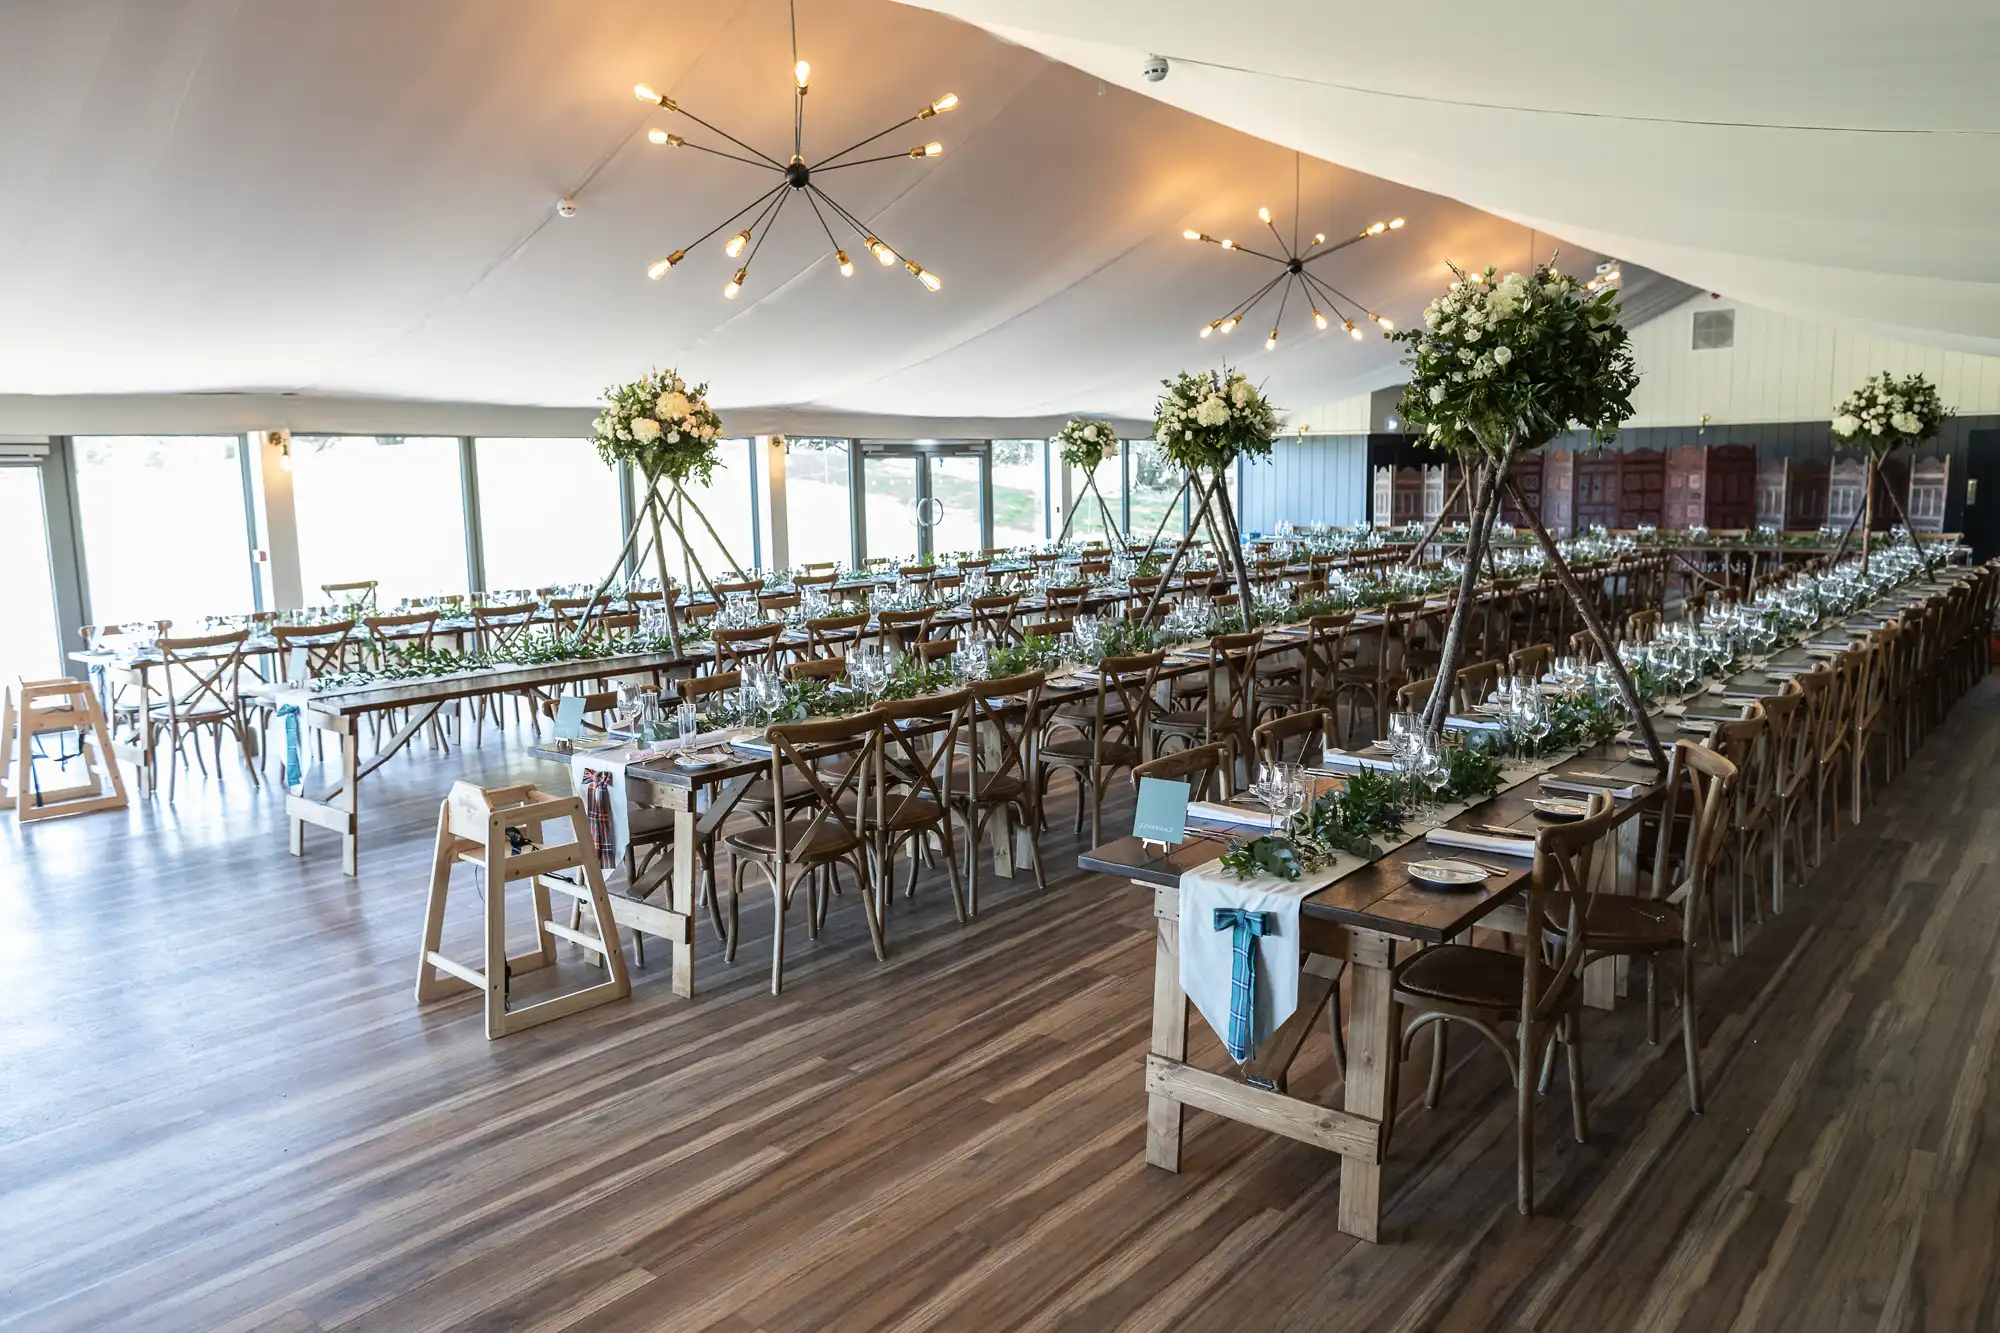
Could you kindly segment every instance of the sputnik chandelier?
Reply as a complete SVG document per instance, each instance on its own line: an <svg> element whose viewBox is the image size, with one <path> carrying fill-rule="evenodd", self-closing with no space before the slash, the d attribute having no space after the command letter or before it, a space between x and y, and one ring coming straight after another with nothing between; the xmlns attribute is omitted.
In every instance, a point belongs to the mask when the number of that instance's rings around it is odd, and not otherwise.
<svg viewBox="0 0 2000 1333"><path fill-rule="evenodd" d="M825 173L891 160L925 161L942 155L943 145L935 140L894 153L851 159L849 155L909 125L935 117L958 106L958 96L947 93L909 117L816 162L808 163L803 156L803 111L811 77L809 64L798 56L795 0L790 1L794 83L794 146L788 162L777 160L690 112L644 83L634 86L635 97L686 118L751 156L689 142L680 135L656 128L647 131L650 143L703 152L777 173L778 183L686 246L649 265L648 277L658 280L685 258L688 252L748 215L754 216L721 247L730 260L741 260L724 289L724 296L734 300L745 286L752 261L785 205L794 195L803 197L812 208L825 233L842 277L852 277L855 267L828 220L829 213L858 236L863 247L885 268L899 263L930 291L937 292L942 284L937 275L887 245L872 228L826 193L816 179Z"/></svg>
<svg viewBox="0 0 2000 1333"><path fill-rule="evenodd" d="M1348 247L1405 227L1405 218L1374 222L1355 234L1328 245L1325 233L1315 233L1307 245L1300 247L1297 163L1295 158L1295 202L1292 235L1290 242L1276 228L1269 207L1259 207L1258 218L1271 232L1281 253L1275 255L1193 229L1183 231L1184 238L1251 255L1280 265L1279 273L1225 313L1200 329L1201 338L1230 333L1261 302L1276 289L1280 300L1264 347L1270 351L1276 347L1283 316L1295 284L1318 331L1329 329L1328 307L1355 341L1364 337L1355 317L1363 315L1386 331L1394 330L1392 321L1350 297L1314 273L1309 266Z"/></svg>

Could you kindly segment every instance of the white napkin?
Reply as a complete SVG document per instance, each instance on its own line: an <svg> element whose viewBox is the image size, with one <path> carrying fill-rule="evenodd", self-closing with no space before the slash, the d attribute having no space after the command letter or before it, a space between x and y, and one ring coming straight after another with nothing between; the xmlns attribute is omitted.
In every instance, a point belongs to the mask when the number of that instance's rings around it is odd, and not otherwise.
<svg viewBox="0 0 2000 1333"><path fill-rule="evenodd" d="M1392 759L1335 751L1331 751L1324 756L1324 764L1330 768L1344 768L1352 770L1369 769L1380 771L1396 771L1396 764Z"/></svg>
<svg viewBox="0 0 2000 1333"><path fill-rule="evenodd" d="M1495 720L1457 715L1448 715L1444 724L1449 729L1499 733L1506 729L1503 724Z"/></svg>
<svg viewBox="0 0 2000 1333"><path fill-rule="evenodd" d="M1429 830L1425 838L1428 845L1450 847L1532 859L1535 853L1535 841L1531 838L1515 838L1447 828Z"/></svg>
<svg viewBox="0 0 2000 1333"><path fill-rule="evenodd" d="M1642 788L1636 783L1615 786L1612 780L1598 780L1549 775L1544 775L1539 782L1542 789L1570 794L1591 795L1600 792L1607 792L1619 799L1633 799L1640 795Z"/></svg>
<svg viewBox="0 0 2000 1333"><path fill-rule="evenodd" d="M1268 831L1273 819L1268 811L1209 801L1190 801L1187 810L1189 818L1197 818L1213 822L1258 827Z"/></svg>
<svg viewBox="0 0 2000 1333"><path fill-rule="evenodd" d="M1224 872L1216 861L1180 875L1180 986L1218 1035L1226 1038L1229 1025L1233 969L1233 931L1214 929L1214 911L1233 908L1271 914L1270 928L1256 940L1255 1000L1252 1029L1253 1045L1260 1045L1296 1010L1300 967L1300 900L1328 882L1323 872L1293 882L1266 875L1240 880Z"/></svg>
<svg viewBox="0 0 2000 1333"><path fill-rule="evenodd" d="M631 758L629 749L622 747L615 750L573 754L570 761L575 795L588 801L582 776L587 771L608 771L614 775L610 796L613 837L613 865L622 865L630 840L630 819L626 767Z"/></svg>

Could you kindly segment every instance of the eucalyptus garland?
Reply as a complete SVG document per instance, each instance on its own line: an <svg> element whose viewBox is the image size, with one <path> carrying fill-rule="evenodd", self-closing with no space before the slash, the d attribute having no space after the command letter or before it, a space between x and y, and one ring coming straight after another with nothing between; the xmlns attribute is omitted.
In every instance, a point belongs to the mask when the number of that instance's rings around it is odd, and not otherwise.
<svg viewBox="0 0 2000 1333"><path fill-rule="evenodd" d="M353 671L323 674L313 678L310 688L315 693L355 689L382 683L450 676L476 671L604 659L627 655L672 653L674 649L667 635L605 634L578 636L537 634L503 650L475 649L466 653L416 646L384 648L373 666ZM694 624L681 628L681 647L706 640L712 631L706 624Z"/></svg>

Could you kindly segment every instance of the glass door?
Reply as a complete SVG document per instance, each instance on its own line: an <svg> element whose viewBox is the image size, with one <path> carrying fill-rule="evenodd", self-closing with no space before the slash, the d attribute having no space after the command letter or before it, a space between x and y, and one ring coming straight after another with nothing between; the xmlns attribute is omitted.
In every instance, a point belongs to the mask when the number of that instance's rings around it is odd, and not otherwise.
<svg viewBox="0 0 2000 1333"><path fill-rule="evenodd" d="M860 515L864 559L913 557L927 562L945 554L977 551L987 546L990 470L989 448L985 442L917 446L870 442L862 444L862 511Z"/></svg>
<svg viewBox="0 0 2000 1333"><path fill-rule="evenodd" d="M0 567L8 571L9 603L6 615L0 618L0 680L11 686L16 678L45 679L64 674L57 618L40 467L0 462Z"/></svg>

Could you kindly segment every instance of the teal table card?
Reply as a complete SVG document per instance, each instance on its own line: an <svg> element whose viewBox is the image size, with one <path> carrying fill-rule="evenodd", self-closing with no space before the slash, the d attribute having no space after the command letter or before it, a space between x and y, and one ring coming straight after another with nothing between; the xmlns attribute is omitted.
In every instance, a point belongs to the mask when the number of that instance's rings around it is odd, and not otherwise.
<svg viewBox="0 0 2000 1333"><path fill-rule="evenodd" d="M289 649L286 667L286 682L291 683L304 683L309 676L308 650L303 647L293 647Z"/></svg>
<svg viewBox="0 0 2000 1333"><path fill-rule="evenodd" d="M554 721L554 737L560 740L575 740L581 736L586 699L581 696L567 695L559 699Z"/></svg>
<svg viewBox="0 0 2000 1333"><path fill-rule="evenodd" d="M1187 813L1190 796L1190 784L1184 781L1146 777L1140 780L1136 805L1133 835L1143 840L1156 841L1177 845L1185 840Z"/></svg>

